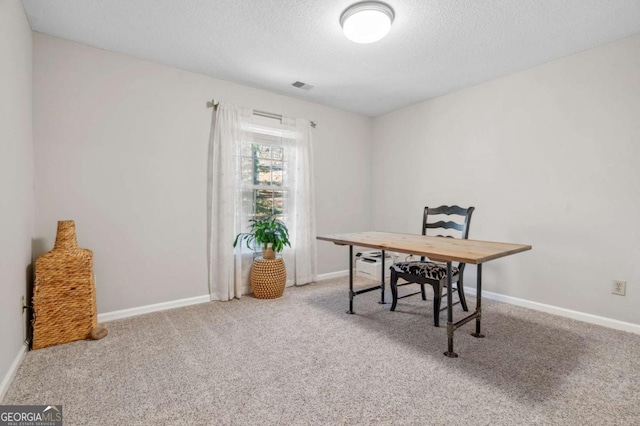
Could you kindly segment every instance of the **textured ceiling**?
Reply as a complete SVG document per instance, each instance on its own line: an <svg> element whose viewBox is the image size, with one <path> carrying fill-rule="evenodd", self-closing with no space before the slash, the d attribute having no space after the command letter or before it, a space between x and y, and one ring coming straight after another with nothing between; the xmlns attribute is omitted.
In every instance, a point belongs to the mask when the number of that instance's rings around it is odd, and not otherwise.
<svg viewBox="0 0 640 426"><path fill-rule="evenodd" d="M33 30L97 47L255 87L372 116L378 115L424 100L629 36L640 33L640 0L386 0L395 10L396 17L389 36L377 43L362 46L347 40L341 32L339 16L354 0L22 0ZM297 80L313 85L313 90L305 91L290 86Z"/></svg>

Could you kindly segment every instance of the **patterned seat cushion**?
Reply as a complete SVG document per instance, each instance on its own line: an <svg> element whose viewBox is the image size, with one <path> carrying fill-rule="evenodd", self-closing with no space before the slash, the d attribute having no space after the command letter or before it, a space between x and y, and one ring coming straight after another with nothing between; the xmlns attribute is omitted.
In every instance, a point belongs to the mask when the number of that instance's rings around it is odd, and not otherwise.
<svg viewBox="0 0 640 426"><path fill-rule="evenodd" d="M428 262L415 261L411 262L404 262L396 263L391 266L396 272L415 275L434 280L440 280L446 277L447 273L446 264L444 264L433 262ZM458 273L458 268L452 266L452 277Z"/></svg>

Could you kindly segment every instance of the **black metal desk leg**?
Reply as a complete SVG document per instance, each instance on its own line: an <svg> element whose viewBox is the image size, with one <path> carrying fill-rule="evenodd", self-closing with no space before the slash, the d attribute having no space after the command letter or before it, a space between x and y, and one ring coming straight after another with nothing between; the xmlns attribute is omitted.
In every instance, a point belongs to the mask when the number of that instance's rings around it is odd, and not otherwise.
<svg viewBox="0 0 640 426"><path fill-rule="evenodd" d="M353 301L354 297L353 284L353 245L349 245L349 310L346 312L349 314L356 314L353 310Z"/></svg>
<svg viewBox="0 0 640 426"><path fill-rule="evenodd" d="M385 249L380 252L382 253L382 257L381 268L382 268L381 273L381 300L378 304L385 304L385 253Z"/></svg>
<svg viewBox="0 0 640 426"><path fill-rule="evenodd" d="M453 317L452 306L453 302L452 293L452 266L450 260L447 264L447 328L448 344L448 348L447 352L443 352L445 356L452 358L459 357L454 351L453 344L453 339L455 328L453 321Z"/></svg>
<svg viewBox="0 0 640 426"><path fill-rule="evenodd" d="M482 263L477 264L477 283L476 306L476 311L477 315L476 320L476 329L475 333L471 333L471 335L477 338L481 338L485 337L481 332L481 301L482 295L481 297L482 285Z"/></svg>

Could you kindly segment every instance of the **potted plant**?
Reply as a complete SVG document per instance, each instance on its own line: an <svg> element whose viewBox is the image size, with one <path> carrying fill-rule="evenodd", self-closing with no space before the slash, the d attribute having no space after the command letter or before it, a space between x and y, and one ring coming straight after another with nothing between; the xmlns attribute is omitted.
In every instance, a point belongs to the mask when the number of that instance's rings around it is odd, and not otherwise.
<svg viewBox="0 0 640 426"><path fill-rule="evenodd" d="M286 283L286 268L282 258L275 259L275 254L283 250L285 246L290 246L288 230L284 223L272 216L268 216L263 218L250 220L249 233L239 233L235 239L233 245L235 247L245 241L248 247L254 250L261 245L263 258L255 258L251 270L250 278L252 291L255 297L261 299L272 299L282 296Z"/></svg>
<svg viewBox="0 0 640 426"><path fill-rule="evenodd" d="M236 236L233 245L234 249L241 241L246 241L248 247L256 251L257 246L262 246L263 259L275 259L275 254L282 251L286 245L291 247L289 239L289 233L285 224L272 215L259 219L250 219L249 233L241 233Z"/></svg>

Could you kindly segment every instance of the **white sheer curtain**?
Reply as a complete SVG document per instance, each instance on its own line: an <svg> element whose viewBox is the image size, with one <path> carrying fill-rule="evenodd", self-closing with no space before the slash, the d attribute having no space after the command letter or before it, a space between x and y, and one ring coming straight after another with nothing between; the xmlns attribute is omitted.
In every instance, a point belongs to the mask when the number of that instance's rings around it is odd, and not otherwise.
<svg viewBox="0 0 640 426"><path fill-rule="evenodd" d="M316 231L313 162L313 148L311 127L309 121L304 119L296 119L284 117L281 123L286 130L283 135L283 145L285 149L285 153L291 160L287 163L289 167L285 176L289 179L290 189L287 201L289 222L288 226L290 231L293 250L293 271L288 277L288 282L297 285L303 285L317 280Z"/></svg>
<svg viewBox="0 0 640 426"><path fill-rule="evenodd" d="M238 232L246 232L247 221L253 213L253 204L247 194L252 194L242 182L241 153L244 144L253 144L254 132L263 129L264 120L256 125L252 110L220 103L212 119L209 154L209 195L208 199L209 221L209 285L212 300L228 300L236 298L249 291L249 275L253 255L238 248L234 251L231 244ZM281 144L284 152L283 185L285 190L284 209L285 222L290 232L292 249L285 249L282 253L287 269L287 285L302 285L315 281L317 277L315 211L314 199L312 134L308 120L283 117L282 122L274 122L271 136L278 135L278 141L268 143Z"/></svg>
<svg viewBox="0 0 640 426"><path fill-rule="evenodd" d="M208 188L208 261L209 283L211 299L225 301L240 297L242 292L242 255L239 247L234 251L232 244L236 235L242 228L239 155L240 146L243 140L251 140L252 134L247 131L246 123L251 121L253 114L252 110L233 106L228 104L220 103L213 113L209 147Z"/></svg>

